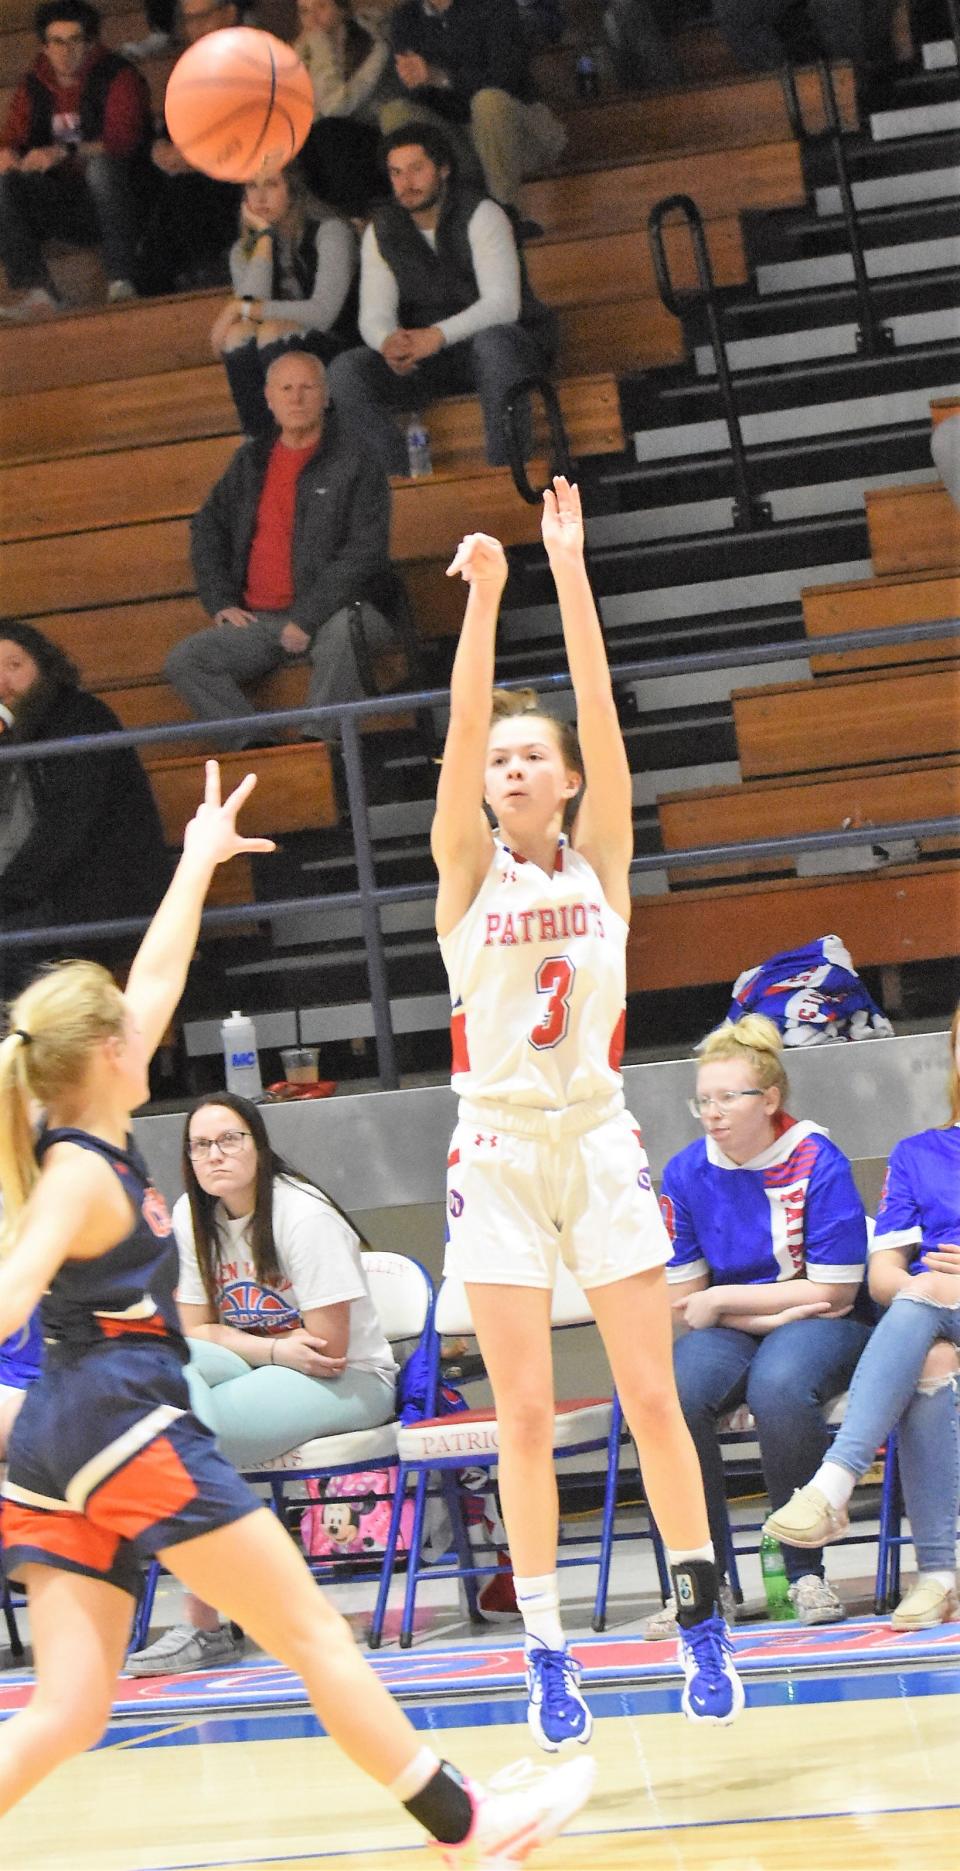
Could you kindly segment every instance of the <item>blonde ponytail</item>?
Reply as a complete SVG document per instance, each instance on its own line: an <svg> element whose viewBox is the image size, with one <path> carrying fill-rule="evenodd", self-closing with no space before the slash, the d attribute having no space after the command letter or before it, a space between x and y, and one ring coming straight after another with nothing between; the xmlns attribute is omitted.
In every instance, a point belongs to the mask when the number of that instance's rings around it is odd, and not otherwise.
<svg viewBox="0 0 960 1871"><path fill-rule="evenodd" d="M0 1253L11 1246L18 1218L40 1174L34 1143L34 1111L54 1106L60 1096L82 1083L94 1047L103 1039L124 1034L127 1006L109 971L94 962L76 961L63 963L38 976L9 1008L9 1031L0 1044L0 1186L4 1209Z"/></svg>
<svg viewBox="0 0 960 1871"><path fill-rule="evenodd" d="M774 1022L761 1015L748 1013L738 1022L727 1021L709 1033L698 1050L698 1063L705 1064L720 1060L746 1059L755 1074L757 1086L765 1090L776 1086L784 1104L789 1093L789 1083L783 1064L783 1039Z"/></svg>

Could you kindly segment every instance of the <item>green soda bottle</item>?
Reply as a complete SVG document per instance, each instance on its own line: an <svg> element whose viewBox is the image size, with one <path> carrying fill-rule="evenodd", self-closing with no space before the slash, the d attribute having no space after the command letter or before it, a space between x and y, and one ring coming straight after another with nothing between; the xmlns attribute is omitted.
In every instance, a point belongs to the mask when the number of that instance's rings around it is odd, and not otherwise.
<svg viewBox="0 0 960 1871"><path fill-rule="evenodd" d="M762 1537L760 1548L760 1564L769 1618L778 1621L793 1619L796 1615L789 1595L789 1588L781 1548L777 1540L770 1533Z"/></svg>

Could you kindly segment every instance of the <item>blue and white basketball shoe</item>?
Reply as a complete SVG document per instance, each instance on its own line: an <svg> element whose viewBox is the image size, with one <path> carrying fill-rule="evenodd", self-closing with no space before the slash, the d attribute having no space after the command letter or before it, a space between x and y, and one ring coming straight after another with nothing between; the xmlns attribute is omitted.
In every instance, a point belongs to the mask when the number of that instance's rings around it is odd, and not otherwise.
<svg viewBox="0 0 960 1871"><path fill-rule="evenodd" d="M580 1690L581 1667L570 1654L569 1647L551 1649L538 1641L529 1642L526 1652L526 1671L528 1694L528 1722L537 1741L544 1750L554 1753L567 1741L586 1745L592 1733L592 1716Z"/></svg>
<svg viewBox="0 0 960 1871"><path fill-rule="evenodd" d="M678 1657L686 1678L681 1704L682 1712L689 1720L717 1725L726 1725L734 1721L744 1706L745 1699L743 1686L732 1662L732 1643L723 1617L712 1616L679 1631Z"/></svg>

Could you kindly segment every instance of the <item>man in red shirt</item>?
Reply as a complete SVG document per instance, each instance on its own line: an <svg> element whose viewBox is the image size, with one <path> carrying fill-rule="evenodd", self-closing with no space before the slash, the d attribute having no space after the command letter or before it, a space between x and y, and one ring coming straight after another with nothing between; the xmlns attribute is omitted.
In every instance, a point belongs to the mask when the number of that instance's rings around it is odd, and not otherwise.
<svg viewBox="0 0 960 1871"><path fill-rule="evenodd" d="M307 701L317 707L363 698L364 690L353 650L351 608L389 575L389 487L383 470L373 456L348 433L327 404L326 373L319 357L301 348L289 348L272 362L266 376L266 399L279 434L244 443L193 521L192 554L198 594L214 625L178 644L166 659L165 674L198 719L217 720L255 713L240 684L254 681L287 660L308 655L314 666ZM363 601L363 632L373 657L394 641L393 629L373 603ZM329 739L329 726L315 732ZM241 732L235 744L250 743Z"/></svg>
<svg viewBox="0 0 960 1871"><path fill-rule="evenodd" d="M111 302L135 296L131 278L136 237L138 177L145 173L151 133L149 92L141 74L131 64L99 43L100 15L86 0L48 0L37 8L34 25L42 50L14 90L0 139L0 256L11 288L25 293L12 314L21 318L57 309L60 302L43 257L42 242L53 236L101 246Z"/></svg>

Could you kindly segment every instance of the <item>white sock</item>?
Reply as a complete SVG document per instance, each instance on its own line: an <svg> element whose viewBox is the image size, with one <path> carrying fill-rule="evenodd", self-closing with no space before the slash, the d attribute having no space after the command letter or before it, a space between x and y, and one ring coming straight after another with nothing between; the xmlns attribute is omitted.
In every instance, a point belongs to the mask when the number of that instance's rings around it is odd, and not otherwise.
<svg viewBox="0 0 960 1871"><path fill-rule="evenodd" d="M946 1570L924 1570L918 1573L918 1584L921 1580L928 1579L935 1581L946 1591L956 1590L956 1576L955 1571Z"/></svg>
<svg viewBox="0 0 960 1871"><path fill-rule="evenodd" d="M833 1509L839 1511L847 1506L856 1484L856 1478L849 1469L828 1459L820 1467L810 1485L817 1487L825 1497Z"/></svg>
<svg viewBox="0 0 960 1871"><path fill-rule="evenodd" d="M436 1774L441 1764L439 1759L430 1747L423 1746L387 1789L399 1803L403 1804L416 1797Z"/></svg>
<svg viewBox="0 0 960 1871"><path fill-rule="evenodd" d="M674 1566L693 1561L715 1562L715 1548L711 1539L701 1546L693 1549L667 1549L667 1558L669 1566Z"/></svg>
<svg viewBox="0 0 960 1871"><path fill-rule="evenodd" d="M557 1572L551 1574L522 1578L514 1576L514 1587L518 1606L522 1616L527 1639L540 1643L553 1650L563 1649L565 1641L559 1614L559 1596Z"/></svg>

